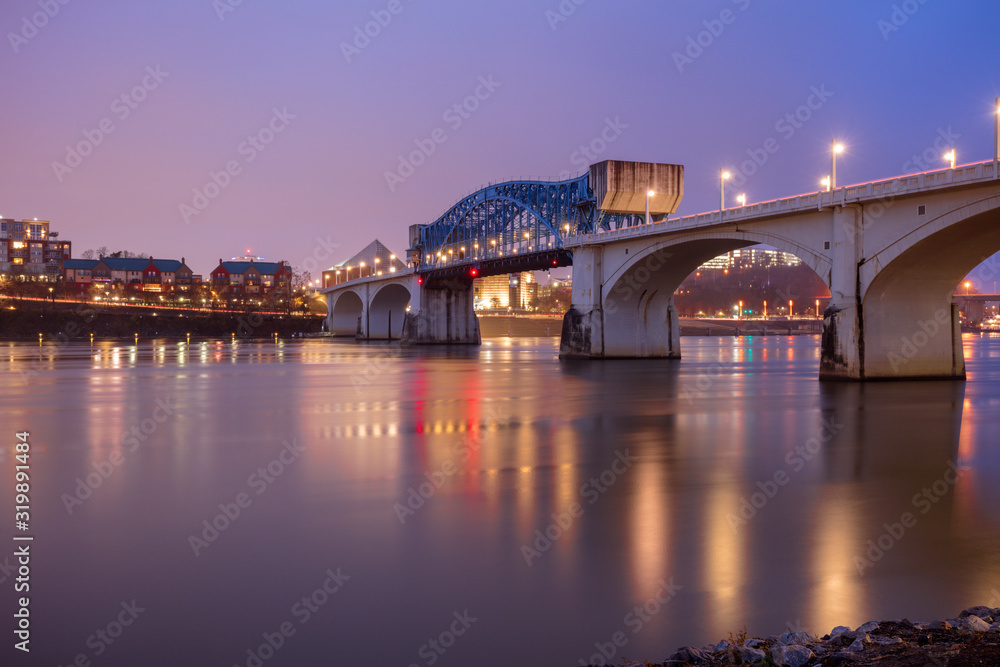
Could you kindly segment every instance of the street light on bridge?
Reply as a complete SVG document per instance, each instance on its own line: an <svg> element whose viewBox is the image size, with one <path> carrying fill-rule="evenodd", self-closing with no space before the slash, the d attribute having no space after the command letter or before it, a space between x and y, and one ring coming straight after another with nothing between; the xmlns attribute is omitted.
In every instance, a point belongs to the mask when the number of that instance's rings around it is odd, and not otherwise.
<svg viewBox="0 0 1000 667"><path fill-rule="evenodd" d="M952 149L948 153L943 154L943 159L950 163L950 169L954 170L956 162L956 149Z"/></svg>
<svg viewBox="0 0 1000 667"><path fill-rule="evenodd" d="M723 170L720 175L720 215L725 209L725 205L724 190L726 181L731 178L731 174L729 171Z"/></svg>
<svg viewBox="0 0 1000 667"><path fill-rule="evenodd" d="M741 207L745 206L746 204L746 195L747 194L743 193L739 195L738 194L737 200Z"/></svg>
<svg viewBox="0 0 1000 667"><path fill-rule="evenodd" d="M831 180L828 175L821 180L821 185L828 193L831 189Z"/></svg>
<svg viewBox="0 0 1000 667"><path fill-rule="evenodd" d="M655 195L655 191L650 189L646 191L645 204L645 224L650 224L650 215L649 202L649 198Z"/></svg>
<svg viewBox="0 0 1000 667"><path fill-rule="evenodd" d="M831 158L832 164L830 182L830 191L835 190L837 186L837 176L836 172L837 162L837 155L843 152L844 148L843 144L839 143L834 139L831 143Z"/></svg>
<svg viewBox="0 0 1000 667"><path fill-rule="evenodd" d="M995 114L994 112L995 126L994 153L995 171L1000 165L1000 96L995 101Z"/></svg>

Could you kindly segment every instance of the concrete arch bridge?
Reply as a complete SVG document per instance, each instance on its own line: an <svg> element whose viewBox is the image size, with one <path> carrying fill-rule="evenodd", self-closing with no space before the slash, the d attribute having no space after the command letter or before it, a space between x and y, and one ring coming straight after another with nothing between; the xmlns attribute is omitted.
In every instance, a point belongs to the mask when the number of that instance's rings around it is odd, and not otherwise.
<svg viewBox="0 0 1000 667"><path fill-rule="evenodd" d="M870 380L965 377L965 369L955 288L972 269L1000 249L1000 171L993 161L898 177L669 220L683 196L683 166L604 161L577 179L557 183L517 182L491 186L466 197L433 224L411 226L410 270L396 274L326 282L330 330L363 338L391 338L413 343L480 343L478 323L472 307L472 280L477 276L573 265L573 303L564 320L559 356L566 358L680 358L679 323L672 295L683 280L704 262L727 251L764 243L797 256L822 278L833 294L824 321L820 376L827 379Z"/></svg>

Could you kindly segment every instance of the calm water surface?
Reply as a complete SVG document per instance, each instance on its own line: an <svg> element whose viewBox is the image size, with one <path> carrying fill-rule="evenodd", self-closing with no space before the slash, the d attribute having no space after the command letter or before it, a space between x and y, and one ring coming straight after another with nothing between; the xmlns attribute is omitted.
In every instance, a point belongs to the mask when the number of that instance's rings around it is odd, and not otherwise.
<svg viewBox="0 0 1000 667"><path fill-rule="evenodd" d="M0 350L4 447L0 448L3 558L12 553L14 432L31 432L31 656L12 662L13 575L2 569L3 664L68 665L82 653L94 665L578 665L614 648L613 658L662 660L679 645L712 643L744 627L764 636L791 626L823 635L835 625L906 616L917 621L955 614L968 605L1000 602L1000 338L966 337L968 382L820 384L817 337L684 338L682 361L559 362L555 339L491 339L478 349L409 349L323 340L271 343L146 341L58 347L5 342Z"/></svg>

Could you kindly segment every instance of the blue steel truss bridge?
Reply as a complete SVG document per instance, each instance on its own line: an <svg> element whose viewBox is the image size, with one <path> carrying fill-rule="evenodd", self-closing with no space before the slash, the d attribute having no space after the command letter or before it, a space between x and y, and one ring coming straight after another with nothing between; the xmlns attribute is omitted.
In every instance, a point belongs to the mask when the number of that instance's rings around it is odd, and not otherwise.
<svg viewBox="0 0 1000 667"><path fill-rule="evenodd" d="M675 211L683 195L683 167L676 165L607 161L595 165L580 177L560 182L512 181L490 185L463 198L432 223L411 225L409 261L416 271L433 279L462 275L483 276L553 268L572 264L572 256L564 247L564 239L582 234L623 229L650 221L659 222Z"/></svg>

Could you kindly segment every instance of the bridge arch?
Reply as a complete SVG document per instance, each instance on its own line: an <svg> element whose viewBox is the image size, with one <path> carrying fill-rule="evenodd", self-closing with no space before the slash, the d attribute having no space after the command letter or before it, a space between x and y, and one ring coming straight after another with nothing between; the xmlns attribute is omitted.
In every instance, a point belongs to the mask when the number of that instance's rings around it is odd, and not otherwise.
<svg viewBox="0 0 1000 667"><path fill-rule="evenodd" d="M412 297L408 288L401 283L391 283L381 287L372 295L367 314L367 338L372 339L378 339L399 340L402 335L405 316Z"/></svg>
<svg viewBox="0 0 1000 667"><path fill-rule="evenodd" d="M810 267L830 287L831 258L802 244L774 234L743 231L719 231L694 233L651 244L627 258L616 271L610 274L605 286L611 288L653 256L674 260L666 263L672 266L668 274L674 277L678 275L674 289L689 275L708 260L733 250L761 244L768 245L797 257Z"/></svg>
<svg viewBox="0 0 1000 667"><path fill-rule="evenodd" d="M903 375L915 377L964 377L964 359L958 310L953 297L957 286L974 268L1000 249L1000 196L993 196L956 208L932 219L867 258L861 269L861 300L860 325L864 329L865 343L862 365L865 378L885 378Z"/></svg>
<svg viewBox="0 0 1000 667"><path fill-rule="evenodd" d="M335 299L329 309L328 324L328 330L335 335L350 336L356 335L359 327L359 319L362 315L364 310L364 303L360 295L351 290L347 290L327 298Z"/></svg>
<svg viewBox="0 0 1000 667"><path fill-rule="evenodd" d="M830 283L831 262L829 258L810 248L773 234L733 231L693 233L661 242L651 243L637 251L633 244L629 244L628 254L622 257L623 248L611 248L612 257L605 257L604 261L619 267L609 273L602 288L602 308L605 318L613 318L615 324L604 327L604 353L608 356L639 357L679 357L679 322L674 303L674 293L685 279L708 260L733 250L760 244L766 244L794 255L815 271L828 287Z"/></svg>

